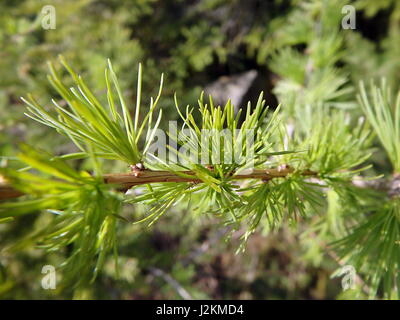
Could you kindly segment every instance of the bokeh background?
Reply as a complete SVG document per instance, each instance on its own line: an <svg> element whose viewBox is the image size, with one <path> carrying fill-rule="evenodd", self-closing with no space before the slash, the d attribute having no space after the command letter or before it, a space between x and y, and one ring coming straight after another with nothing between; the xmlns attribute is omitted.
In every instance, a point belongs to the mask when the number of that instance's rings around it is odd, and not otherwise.
<svg viewBox="0 0 400 320"><path fill-rule="evenodd" d="M57 54L63 54L70 64L83 75L92 89L104 100L104 70L107 58L111 59L127 99L134 105L138 63L143 62L143 94L145 102L157 91L161 73L165 74L164 94L160 103L165 112L164 125L177 118L172 96L176 92L182 105L195 105L202 90L212 94L219 103L231 97L237 107L256 99L263 89L268 104L274 109L282 101L284 109L292 105L291 94L300 94L304 88L315 89L318 98L325 93L317 90L318 78L314 79L315 88L303 85L303 75L315 74L329 63L342 81L337 84L338 89L355 87L359 80L374 79L385 76L392 85L396 85L400 75L400 0L364 0L352 1L330 0L227 0L53 0L1 0L0 5L0 144L1 166L15 166L13 158L21 141L59 155L75 151L74 146L63 137L24 116L25 107L19 98L30 92L41 102L46 103L54 93L46 79L47 61L56 61ZM2 250L20 236L45 222L46 217L32 215L24 217L14 223L0 226L0 298L25 299L93 298L98 299L179 299L186 298L227 299L318 299L351 298L351 294L342 292L339 279L329 277L338 267L337 262L311 233L305 233L308 224L299 224L295 229L285 225L271 233L261 229L251 237L244 252L237 254L240 232L231 233L213 217L193 216L184 206L174 208L152 227L122 223L119 232L121 277L117 279L111 260L94 284L79 292L43 290L40 285L42 266L46 264L58 265L69 252L46 252L33 246L17 253ZM342 7L351 3L356 9L356 30L341 29ZM53 5L56 11L56 29L43 30L41 10L46 5ZM311 66L307 65L307 57L318 49L324 60ZM350 109L355 99L352 91L337 103ZM385 157L375 156L374 160L377 167L385 168ZM126 171L125 166L109 165L109 171ZM87 164L83 161L78 164L83 170ZM316 42L325 44L316 49Z"/></svg>

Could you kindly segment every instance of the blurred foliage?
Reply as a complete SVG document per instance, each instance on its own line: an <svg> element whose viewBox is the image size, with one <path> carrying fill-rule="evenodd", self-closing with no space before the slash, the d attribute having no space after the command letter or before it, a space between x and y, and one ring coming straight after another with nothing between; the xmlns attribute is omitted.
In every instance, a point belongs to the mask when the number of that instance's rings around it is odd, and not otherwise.
<svg viewBox="0 0 400 320"><path fill-rule="evenodd" d="M362 108L357 108L357 93L359 80L376 80L384 76L389 86L396 88L400 79L400 6L397 0L376 1L372 0L273 0L226 1L216 0L108 0L3 0L0 4L0 143L1 167L16 167L14 156L21 140L58 155L77 151L74 143L23 116L26 109L19 97L31 92L39 99L39 104L47 106L56 93L46 79L47 61L54 61L59 53L83 75L89 88L96 88L95 95L104 100L107 88L104 76L107 58L111 59L121 87L129 105L135 105L138 62L143 64L142 98L146 101L157 94L161 71L165 74L164 95L160 102L169 119L178 118L172 95L177 92L183 104L195 105L202 88L219 77L232 75L255 68L267 79L261 84L267 94L273 94L282 105L281 110L288 122L288 132L295 124L297 129L293 134L294 146L304 148L310 139L328 141L339 136L331 145L338 157L318 164L323 148L312 149L307 156L311 164L325 166L327 173L333 166L348 165L345 154L352 154L351 161L361 160L364 155L358 152L357 142L345 144L348 127L357 127L356 121L347 119L348 114L355 119L362 114ZM332 272L337 268L336 257L328 253L326 243L346 235L337 245L339 254L345 258L351 253L343 249L343 245L357 241L366 248L357 247L356 253L369 252L367 262L354 256L349 259L360 269L360 274L385 270L397 272L398 261L388 266L374 259L391 253L398 258L398 248L383 239L384 253L373 240L372 229L385 235L385 222L390 228L392 237L398 237L398 204L380 195L374 195L373 200L384 204L378 207L333 175L327 196L317 215L310 218L307 224L299 223L296 229L285 225L273 231L265 223L250 237L243 253L235 254L246 230L231 230L213 218L194 214L189 206L178 204L152 228L128 223L124 219L145 213L146 207L124 208L115 236L119 239L118 250L119 276L117 276L112 254L104 258L104 269L90 286L75 289L43 290L40 285L42 267L47 264L60 265L75 249L70 245L48 253L40 246L29 246L23 251L4 250L28 233L33 234L55 220L52 214L24 216L14 221L0 221L0 298L26 299L83 298L139 299L148 298L182 298L169 279L173 279L194 298L253 299L283 299L366 298L366 294L360 287L342 293L339 279L330 279ZM380 144L376 143L377 151L372 157L375 170L370 169L369 175L391 174L390 159L399 155L385 154ZM342 7L350 2L357 8L357 30L341 30ZM55 7L57 15L56 30L46 30L41 27L41 8L49 4ZM126 171L126 165L104 162L104 168L109 171ZM87 159L74 163L77 170L92 170L93 164ZM373 275L374 292L381 298L385 294ZM65 71L59 76L69 87L73 84ZM333 114L331 125L321 120ZM364 93L363 99L368 111L372 110ZM392 280L389 275L383 284L390 287ZM305 213L316 212L314 208L304 207ZM115 196L107 191L96 196ZM357 129L361 140L364 131ZM82 270L82 275L88 275L89 270ZM257 102L258 94L251 99ZM343 219L354 224L344 224ZM94 231L102 227L96 224Z"/></svg>

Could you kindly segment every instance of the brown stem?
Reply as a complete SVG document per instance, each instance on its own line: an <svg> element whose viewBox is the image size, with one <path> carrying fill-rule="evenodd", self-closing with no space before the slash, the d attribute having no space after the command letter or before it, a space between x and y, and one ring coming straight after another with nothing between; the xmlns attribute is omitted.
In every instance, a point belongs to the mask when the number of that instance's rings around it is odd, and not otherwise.
<svg viewBox="0 0 400 320"><path fill-rule="evenodd" d="M10 185L5 183L1 183L0 186L0 200L7 199L15 198L23 195L23 193L15 189Z"/></svg>
<svg viewBox="0 0 400 320"><path fill-rule="evenodd" d="M145 169L147 170L135 170L131 173L109 174L104 175L104 179L105 183L118 185L121 190L128 189L134 186L146 184L168 182L184 182L201 183L202 181L198 179L193 171L181 171L186 177L167 171L154 171ZM251 172L244 172L231 175L231 179L237 180L252 179L259 179L263 181L268 181L275 178L288 176L287 175L294 172L294 169L288 166L282 166L280 167L263 170L259 169L252 170ZM12 188L12 186L8 184L0 184L0 200L18 197L22 195L23 193ZM300 172L301 175L306 176L316 176L317 173L309 170L305 170ZM188 177L186 176L194 176L192 177Z"/></svg>
<svg viewBox="0 0 400 320"><path fill-rule="evenodd" d="M142 170L144 171L124 174L109 174L104 177L106 183L121 185L123 187L129 188L138 185L163 182L186 182L201 183L201 180L198 179L193 171L182 171L182 173L187 176L193 176L193 178L189 177L183 177L174 173L166 171L160 171ZM254 179L260 179L266 181L268 181L274 178L283 177L287 176L289 174L294 172L293 168L287 167L283 168L277 168L264 170L258 169L251 171L253 172L240 173L232 175L231 178L235 180ZM302 176L314 176L318 173L309 170L301 171Z"/></svg>

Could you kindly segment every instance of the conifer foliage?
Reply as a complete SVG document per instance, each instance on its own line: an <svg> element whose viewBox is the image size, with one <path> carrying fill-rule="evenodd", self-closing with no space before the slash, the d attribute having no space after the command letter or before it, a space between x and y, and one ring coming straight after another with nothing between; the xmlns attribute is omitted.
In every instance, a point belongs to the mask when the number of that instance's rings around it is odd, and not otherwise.
<svg viewBox="0 0 400 320"><path fill-rule="evenodd" d="M61 136L60 141L72 144L77 152L58 154L42 150L40 145L20 144L18 154L10 166L0 166L0 224L10 224L30 216L47 216L40 225L20 235L4 251L16 253L33 246L47 252L66 252L66 260L56 262L62 278L58 282L58 290L80 290L92 285L104 270L111 255L116 273L120 271L119 229L124 223L152 227L172 215L190 215L194 225L198 219L216 219L227 230L226 237L240 233L239 255L247 249L248 241L255 232L272 233L287 225L302 234L301 243L312 253L319 251L334 258L339 267L349 265L357 271L355 297L399 299L400 290L400 93L394 90L398 75L386 69L383 61L394 60L398 51L395 41L382 42L383 53L359 34L340 30L342 0L326 1L301 1L286 12L284 18L276 17L264 35L258 23L243 36L230 43L219 28L212 28L208 46L201 51L195 41L209 26L202 23L191 26L182 33L188 41L171 50L176 54L168 71L176 76L173 85L161 74L156 86L153 63L148 63L150 71L138 64L136 89L133 95L117 59L106 60L106 70L90 69L97 81L85 81L84 72L60 55L57 63L48 63L51 99L45 99L35 92L22 97L29 121L39 123L46 132L53 131ZM254 102L239 109L228 100L221 106L214 103L212 96L201 93L196 103L181 107L180 102L188 99L172 93L171 86L176 85L179 90L188 79L186 72L205 70L215 54L221 63L239 44L246 47L250 55L276 75L273 92L279 102L278 106L268 107L263 91ZM387 8L376 1L359 0L354 4L371 16ZM352 60L350 52L361 54L356 47L362 47L371 54L371 62L360 72L360 66ZM395 30L399 12L397 2L393 2L387 38L398 41ZM363 82L362 72L379 81ZM170 119L177 125L175 132L165 125ZM172 117L171 100L179 121ZM203 0L204 7L217 5ZM186 210L173 211L178 205ZM152 87L153 97L147 94Z"/></svg>
<svg viewBox="0 0 400 320"><path fill-rule="evenodd" d="M56 250L71 244L73 248L71 255L62 265L65 270L65 283L79 284L94 278L104 262L104 256L112 250L118 262L115 232L121 206L142 202L151 209L139 222L152 224L178 202L189 201L202 204L193 209L202 213L213 213L235 228L245 223L247 231L243 236L245 240L260 224L274 229L283 221L294 223L301 218L305 219L323 205L325 189L340 190L340 198L352 197L357 191L351 186L353 177L368 168L366 162L370 155L371 134L365 122L352 127L346 124L344 112L320 113L320 120L312 130L293 137L288 136L279 108L269 115L261 94L255 107L248 106L245 119L241 124L229 100L223 108L214 106L211 96L208 105L200 98L198 111L201 117L198 123L194 120L192 108L188 107L185 115L181 113L183 126L188 128L192 139L185 141L195 152L195 142L200 142L202 129L238 129L238 137L246 130L252 130L254 142L253 160L255 168L248 171L248 158L235 163L213 162L213 155L207 165L199 164L189 157L184 164L177 163L170 165L160 160L158 167L148 169L144 157L161 117L161 110L155 125L150 125L161 91L155 99L151 98L149 106L141 108L140 93L142 69L139 65L136 111L132 119L110 62L105 72L108 106L102 105L80 77L71 69L61 56L61 61L77 85L68 89L60 80L52 65L49 80L68 106L62 107L54 100L52 109L39 105L31 95L23 101L28 105L27 116L64 134L76 144L81 152L56 157L23 145L19 160L27 166L21 170L2 170L7 180L24 195L21 201L1 203L1 217L4 222L25 214L36 214L41 210L46 210L57 216L52 222L28 238L33 238L48 250ZM399 227L397 201L389 199L387 204L376 209L376 213L367 216L365 222L352 227L351 233L337 243L344 256L354 254L354 245L361 246L357 259L363 264L363 257L368 258L373 250L378 250L380 259L374 258L371 276L376 287L383 276L387 293L396 286L397 264L391 263L391 257L396 257ZM390 112L390 100L381 90L374 88L374 108L370 104L363 88L361 98L368 118L375 129L397 130ZM123 161L133 169L120 183L117 175L104 178L99 158ZM75 171L65 160L88 158L94 163L95 173ZM212 152L225 152L219 138L211 138L210 148ZM117 192L120 187L137 189L140 194ZM236 137L230 147L236 151L239 139ZM369 233L385 238L383 242L377 241ZM396 136L378 131L378 137ZM376 103L386 106L386 110L377 109ZM387 150L393 154L390 143L384 139L387 143ZM387 125L382 129L376 121ZM170 180L164 178L169 172ZM25 240L15 246L22 246ZM146 130L146 138L141 134ZM249 147L242 143L241 148Z"/></svg>

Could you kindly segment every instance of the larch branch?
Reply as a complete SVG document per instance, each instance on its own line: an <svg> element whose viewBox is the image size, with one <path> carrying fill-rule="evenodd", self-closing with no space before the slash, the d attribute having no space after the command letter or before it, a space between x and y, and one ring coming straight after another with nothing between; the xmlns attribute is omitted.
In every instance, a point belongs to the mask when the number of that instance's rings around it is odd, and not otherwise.
<svg viewBox="0 0 400 320"><path fill-rule="evenodd" d="M193 171L182 171L177 174L173 172L165 171L141 170L133 170L129 173L105 174L104 179L105 183L117 185L122 189L128 189L135 186L147 184L169 182L176 182L174 183L185 182L200 183L202 182ZM257 169L249 171L245 171L231 174L229 178L233 180L255 179L259 179L266 182L275 178L285 177L294 172L294 169L288 166L268 169ZM15 189L9 183L0 183L0 200L14 198L21 196L23 193ZM316 176L318 173L308 170L304 170L299 173L304 176Z"/></svg>

